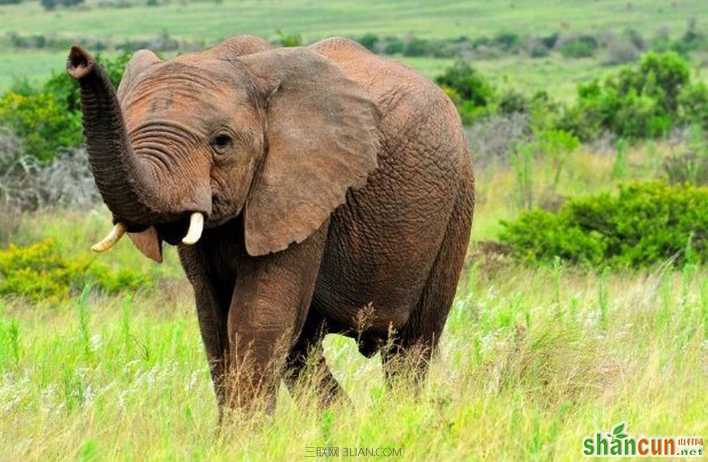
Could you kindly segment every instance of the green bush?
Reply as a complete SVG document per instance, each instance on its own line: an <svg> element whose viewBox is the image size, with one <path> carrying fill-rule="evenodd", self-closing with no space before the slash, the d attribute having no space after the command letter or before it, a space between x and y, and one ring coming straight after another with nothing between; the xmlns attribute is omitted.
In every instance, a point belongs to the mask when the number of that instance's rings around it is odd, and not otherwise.
<svg viewBox="0 0 708 462"><path fill-rule="evenodd" d="M521 38L518 34L510 32L501 32L495 36L492 40L492 44L498 48L506 52L510 52L514 51L518 49L521 43Z"/></svg>
<svg viewBox="0 0 708 462"><path fill-rule="evenodd" d="M125 290L136 290L142 287L149 287L151 283L147 275L125 269L115 270L89 256L85 256L69 259L63 257L56 243L51 238L26 247L18 247L11 245L6 249L0 251L0 295L11 295L24 297L36 301L44 300L59 301L80 290L88 284L108 293L114 293Z"/></svg>
<svg viewBox="0 0 708 462"><path fill-rule="evenodd" d="M631 184L621 187L618 195L603 194L591 197L571 199L555 213L538 210L526 212L513 222L502 222L503 230L500 236L501 241L509 246L517 258L532 263L549 263L558 257L567 262L597 267L639 267L651 265L673 258L676 264L682 264L687 261L708 262L708 246L706 242L706 233L708 229L708 188L689 185L670 185L660 182Z"/></svg>
<svg viewBox="0 0 708 462"><path fill-rule="evenodd" d="M540 39L542 43L546 48L551 49L555 47L557 43L560 36L558 32L553 32L555 33L552 33L547 36L542 36Z"/></svg>
<svg viewBox="0 0 708 462"><path fill-rule="evenodd" d="M484 76L473 68L467 63L463 61L457 61L441 75L436 78L436 82L440 85L451 88L464 100L473 102L476 106L486 106L491 100L493 96L493 89Z"/></svg>
<svg viewBox="0 0 708 462"><path fill-rule="evenodd" d="M690 72L687 62L676 53L670 52L662 54L646 53L638 66L625 68L601 82L597 80L579 85L577 102L566 109L559 123L559 128L572 132L582 139L587 140L597 137L603 131L608 131L626 139L654 138L664 135L673 127L674 123L687 124L694 122L704 123L708 109L708 95L704 84L690 85Z"/></svg>
<svg viewBox="0 0 708 462"><path fill-rule="evenodd" d="M427 40L415 37L410 37L405 46L402 52L403 55L409 57L417 57L424 56L429 54L429 41Z"/></svg>
<svg viewBox="0 0 708 462"><path fill-rule="evenodd" d="M301 34L287 34L282 31L278 30L277 33L277 41L280 46L285 47L298 47L303 45L303 40Z"/></svg>
<svg viewBox="0 0 708 462"><path fill-rule="evenodd" d="M371 51L375 51L377 43L380 41L378 35L371 33L367 33L357 39L356 39L360 44L366 48Z"/></svg>
<svg viewBox="0 0 708 462"><path fill-rule="evenodd" d="M541 58L549 56L550 52L548 48L545 47L542 43L538 43L538 44L533 45L529 51L529 55L533 58Z"/></svg>
<svg viewBox="0 0 708 462"><path fill-rule="evenodd" d="M59 6L69 7L78 5L84 2L84 0L39 0L42 7L49 11L53 10Z"/></svg>
<svg viewBox="0 0 708 462"><path fill-rule="evenodd" d="M497 109L499 113L508 115L515 113L528 113L531 103L525 95L513 89L505 92L499 96L498 100Z"/></svg>
<svg viewBox="0 0 708 462"><path fill-rule="evenodd" d="M393 55L402 53L405 48L405 44L403 40L397 37L387 37L384 41L385 44L383 49L383 53L389 55Z"/></svg>
<svg viewBox="0 0 708 462"><path fill-rule="evenodd" d="M567 41L561 45L559 50L562 55L567 58L585 58L593 56L598 46L597 40L591 36L580 36L578 37Z"/></svg>
<svg viewBox="0 0 708 462"><path fill-rule="evenodd" d="M46 93L40 93L27 96L10 91L4 94L0 99L0 123L14 131L22 140L25 153L30 155L42 161L51 161L61 149L79 145L82 141L81 121L80 116L77 112L67 111L61 101L54 95Z"/></svg>
<svg viewBox="0 0 708 462"><path fill-rule="evenodd" d="M688 20L686 31L682 36L676 39L672 39L667 33L660 33L652 40L651 48L657 52L663 52L672 51L686 57L692 52L701 50L705 51L708 50L708 35L699 29L695 17Z"/></svg>
<svg viewBox="0 0 708 462"><path fill-rule="evenodd" d="M469 124L484 114L488 113L488 107L494 96L494 88L488 83L487 79L474 69L468 63L461 61L457 61L440 76L436 78L436 82L442 87L455 103L465 124Z"/></svg>
<svg viewBox="0 0 708 462"><path fill-rule="evenodd" d="M704 132L708 133L708 85L702 82L699 82L695 84L686 86L678 96L677 100L678 104L678 119L681 124L688 125L692 123L699 125Z"/></svg>
<svg viewBox="0 0 708 462"><path fill-rule="evenodd" d="M43 162L52 161L62 149L78 146L83 142L79 90L78 85L64 72L53 74L51 78L39 87L25 81L16 82L12 89L0 97L0 126L8 127L21 139L25 154L32 156ZM130 54L124 53L112 59L106 59L97 55L96 60L102 64L116 87L119 83L126 65L130 58Z"/></svg>

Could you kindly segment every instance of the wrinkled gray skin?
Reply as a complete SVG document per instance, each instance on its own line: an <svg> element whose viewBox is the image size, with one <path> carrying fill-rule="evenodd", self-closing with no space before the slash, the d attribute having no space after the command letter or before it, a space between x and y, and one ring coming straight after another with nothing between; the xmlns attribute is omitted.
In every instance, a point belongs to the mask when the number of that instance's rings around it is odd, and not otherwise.
<svg viewBox="0 0 708 462"><path fill-rule="evenodd" d="M395 359L418 355L417 372L421 378L439 339L451 305L469 238L475 196L471 163L456 108L435 85L405 67L372 54L352 41L335 37L303 48L275 49L257 37L238 36L212 49L162 62L149 51L137 52L116 94L88 53L76 47L69 56L68 71L81 85L87 143L96 182L116 222L125 223L136 246L148 256L160 260L162 241L178 244L181 261L194 290L200 327L220 405L249 407L257 394L271 400L281 376L291 386L301 378L309 352L323 400L327 403L342 392L323 359L321 341L326 333L339 333L355 338L363 355L371 356L387 344L382 356L388 379L396 373ZM192 211L206 215L206 229L196 245L179 244Z"/></svg>

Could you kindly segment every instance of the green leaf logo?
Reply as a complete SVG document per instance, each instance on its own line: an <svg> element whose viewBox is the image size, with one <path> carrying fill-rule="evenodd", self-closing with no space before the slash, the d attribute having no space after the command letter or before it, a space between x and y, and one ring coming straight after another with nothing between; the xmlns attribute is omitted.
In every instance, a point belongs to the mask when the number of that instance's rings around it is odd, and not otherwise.
<svg viewBox="0 0 708 462"><path fill-rule="evenodd" d="M627 437L628 436L625 432L624 434L625 426L625 422L622 422L618 424L612 429L612 437L615 439L622 439Z"/></svg>

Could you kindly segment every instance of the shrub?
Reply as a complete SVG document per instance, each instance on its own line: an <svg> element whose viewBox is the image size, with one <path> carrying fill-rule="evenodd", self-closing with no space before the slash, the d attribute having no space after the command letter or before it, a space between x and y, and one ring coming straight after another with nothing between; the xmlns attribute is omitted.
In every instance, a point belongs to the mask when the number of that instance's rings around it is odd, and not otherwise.
<svg viewBox="0 0 708 462"><path fill-rule="evenodd" d="M510 52L516 50L521 43L521 38L518 34L510 32L501 32L495 36L492 40L492 44L498 48L506 52Z"/></svg>
<svg viewBox="0 0 708 462"><path fill-rule="evenodd" d="M409 57L418 57L423 56L429 53L429 41L419 38L412 36L407 41L402 52L403 55Z"/></svg>
<svg viewBox="0 0 708 462"><path fill-rule="evenodd" d="M646 49L647 45L645 40L640 31L632 28L626 28L622 34L622 38L627 41L637 50L642 50Z"/></svg>
<svg viewBox="0 0 708 462"><path fill-rule="evenodd" d="M530 102L528 98L523 94L515 90L508 90L499 97L498 104L498 112L502 114L510 114L518 112L523 113L529 113Z"/></svg>
<svg viewBox="0 0 708 462"><path fill-rule="evenodd" d="M59 6L69 7L78 5L83 3L85 0L39 0L43 8L49 11L53 10Z"/></svg>
<svg viewBox="0 0 708 462"><path fill-rule="evenodd" d="M685 56L694 51L708 48L708 36L698 29L696 18L692 18L688 20L686 31L683 36L672 44L672 49L675 51Z"/></svg>
<svg viewBox="0 0 708 462"><path fill-rule="evenodd" d="M287 34L282 31L278 30L276 34L277 34L277 42L280 46L285 47L298 47L303 45L302 35L298 34Z"/></svg>
<svg viewBox="0 0 708 462"><path fill-rule="evenodd" d="M676 53L669 52L664 54L650 53L644 54L638 70L627 69L619 75L617 86L620 90L633 89L639 93L653 97L668 112L675 112L677 108L677 98L682 88L690 82L690 70L687 62Z"/></svg>
<svg viewBox="0 0 708 462"><path fill-rule="evenodd" d="M569 262L597 267L639 267L656 264L672 258L677 265L693 259L702 262L708 261L708 248L706 241L706 232L708 228L708 188L689 185L670 185L660 182L630 184L621 188L617 196L606 194L569 200L556 213L534 210L524 213L515 222L502 222L503 230L500 236L501 241L510 246L514 255L521 260L533 263L550 263L557 257Z"/></svg>
<svg viewBox="0 0 708 462"><path fill-rule="evenodd" d="M378 35L371 33L367 33L357 39L358 43L359 43L366 48L371 51L375 51L378 43L379 39Z"/></svg>
<svg viewBox="0 0 708 462"><path fill-rule="evenodd" d="M65 73L54 73L49 80L39 87L34 86L25 81L16 82L13 88L0 97L0 125L9 128L21 139L25 154L44 162L49 162L67 148L77 147L83 140L81 124L80 99L78 85ZM125 66L130 58L130 54L124 53L112 59L105 59L99 55L95 59L103 65L115 87L119 84Z"/></svg>
<svg viewBox="0 0 708 462"><path fill-rule="evenodd" d="M442 75L436 78L436 82L440 85L450 88L464 101L470 102L475 106L480 107L487 106L493 97L493 89L486 79L466 62L460 60L455 62L453 66L446 69Z"/></svg>
<svg viewBox="0 0 708 462"><path fill-rule="evenodd" d="M489 114L490 110L489 106L494 96L494 91L492 87L483 76L464 61L457 61L454 65L446 70L436 81L450 97L457 107L464 124L469 125L484 116Z"/></svg>
<svg viewBox="0 0 708 462"><path fill-rule="evenodd" d="M704 132L708 133L708 86L703 82L699 82L695 84L686 86L679 94L677 99L678 107L678 118L679 122L685 125L694 123L700 126Z"/></svg>
<svg viewBox="0 0 708 462"><path fill-rule="evenodd" d="M530 47L529 51L529 55L533 58L541 58L549 56L550 52L549 49L540 43L535 43Z"/></svg>
<svg viewBox="0 0 708 462"><path fill-rule="evenodd" d="M609 42L607 49L607 58L605 63L611 65L626 64L635 61L639 55L639 51L635 45L632 42L619 40L613 40Z"/></svg>
<svg viewBox="0 0 708 462"><path fill-rule="evenodd" d="M591 36L584 35L567 41L560 46L560 51L563 56L567 58L585 58L593 56L598 45L597 40Z"/></svg>
<svg viewBox="0 0 708 462"><path fill-rule="evenodd" d="M48 300L55 301L63 299L80 290L88 284L108 293L114 293L124 290L134 290L151 285L147 275L125 269L115 270L88 256L67 259L62 256L56 243L52 240L45 240L26 247L18 247L11 245L6 249L0 251L0 295L11 295L25 297L34 301Z"/></svg>
<svg viewBox="0 0 708 462"><path fill-rule="evenodd" d="M82 139L80 115L76 112L68 111L59 99L54 94L42 93L26 96L11 91L0 97L0 124L10 128L21 138L25 152L41 161L49 161L62 149L80 144Z"/></svg>
<svg viewBox="0 0 708 462"><path fill-rule="evenodd" d="M405 44L403 40L399 38L395 37L387 37L384 42L383 53L389 55L393 55L402 53L405 48Z"/></svg>
<svg viewBox="0 0 708 462"><path fill-rule="evenodd" d="M559 37L559 33L555 32L545 36L541 37L540 39L543 45L548 49L553 49L558 41Z"/></svg>
<svg viewBox="0 0 708 462"><path fill-rule="evenodd" d="M574 106L567 108L559 123L560 128L574 133L584 140L589 140L606 130L624 138L633 139L663 136L672 128L674 119L680 123L686 123L705 116L708 107L704 88L700 84L695 88L689 86L690 76L688 65L677 53L670 52L661 54L653 53L646 53L638 66L625 68L601 82L597 80L578 86L578 99Z"/></svg>

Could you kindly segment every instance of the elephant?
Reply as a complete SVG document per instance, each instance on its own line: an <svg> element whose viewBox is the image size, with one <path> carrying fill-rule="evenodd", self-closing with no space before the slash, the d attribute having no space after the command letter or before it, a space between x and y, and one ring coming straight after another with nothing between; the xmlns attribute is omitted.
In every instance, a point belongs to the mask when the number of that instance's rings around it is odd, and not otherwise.
<svg viewBox="0 0 708 462"><path fill-rule="evenodd" d="M238 35L208 49L163 60L149 50L136 51L128 63L117 91L93 56L77 45L70 49L66 71L78 82L90 168L103 200L113 216L113 230L92 249L105 252L125 234L144 255L160 263L164 243L177 246L180 262L194 292L198 321L220 412L249 408L259 402L272 408L281 379L290 389L307 378L324 406L347 397L326 363L321 342L329 332L354 338L360 353L369 358L380 351L386 384L405 376L421 384L438 344L454 297L470 237L474 205L474 175L467 141L455 106L440 88L408 67L375 54L347 38L331 38L303 47L279 48L256 36ZM416 357L414 367L399 366Z"/></svg>

